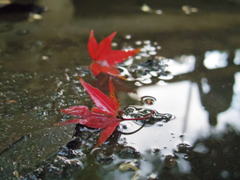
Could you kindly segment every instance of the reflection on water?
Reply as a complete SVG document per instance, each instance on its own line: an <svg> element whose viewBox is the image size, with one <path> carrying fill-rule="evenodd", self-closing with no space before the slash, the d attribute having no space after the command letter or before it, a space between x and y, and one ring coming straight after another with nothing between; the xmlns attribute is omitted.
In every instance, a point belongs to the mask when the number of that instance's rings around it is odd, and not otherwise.
<svg viewBox="0 0 240 180"><path fill-rule="evenodd" d="M195 63L196 59L194 55L184 55L177 57L174 59L169 60L168 65L168 69L171 73L171 74L175 76L181 74L190 72L194 71L195 67Z"/></svg>
<svg viewBox="0 0 240 180"><path fill-rule="evenodd" d="M234 80L233 90L233 94L231 103L228 108L224 111L219 113L218 116L218 122L219 122L217 126L218 129L223 130L225 125L227 124L231 124L232 125L238 129L240 128L239 118L240 116L240 73L238 72L239 73L235 73Z"/></svg>
<svg viewBox="0 0 240 180"><path fill-rule="evenodd" d="M236 52L235 59L234 57L234 62L236 65L240 65L240 49L238 49L234 52Z"/></svg>
<svg viewBox="0 0 240 180"><path fill-rule="evenodd" d="M131 136L125 136L128 144L143 152L147 150L150 147L155 148L159 148L163 151L168 153L175 149L177 144L184 142L192 144L200 137L209 135L214 130L223 130L226 124L230 124L234 126L237 124L240 117L239 104L239 73L236 71L231 71L219 77L213 72L209 73L207 69L212 69L225 68L235 66L232 62L235 56L232 56L225 52L217 51L210 52L206 52L204 60L197 65L194 64L199 63L193 55L189 56L182 56L173 60L169 60L169 71L174 74L176 78L183 76L187 78L186 74L203 71L200 77L192 80L183 79L179 82L173 82L164 84L160 82L153 85L137 88L137 98L135 95L131 97L137 99L150 95L156 98L157 100L152 107L153 108L161 112L172 112L176 117L176 119L167 123L162 126L155 124L154 126L145 128L141 131ZM201 68L203 69L194 69L194 67Z"/></svg>
<svg viewBox="0 0 240 180"><path fill-rule="evenodd" d="M200 134L207 135L209 126L207 120L207 114L203 109L201 105L197 85L185 81L164 85L158 84L151 86L146 87L142 87L137 90L138 97L145 96L150 94L158 100L154 103L153 108L161 112L170 112L175 115L175 119L163 125L156 124L152 127L147 127L137 134L127 137L127 142L138 149L142 151L146 150L150 147L155 148L159 148L164 151L168 150L168 153L175 149L177 144L182 142L183 138L184 142L192 144L196 138L198 138ZM191 90L192 92L190 109L187 110L187 102L189 97L188 95L190 86L192 86ZM188 118L187 127L185 128L185 132L183 131L185 119L184 118ZM186 111L189 115L186 117ZM184 138L181 137L184 135ZM141 136L141 138L137 137Z"/></svg>
<svg viewBox="0 0 240 180"><path fill-rule="evenodd" d="M96 0L86 1L70 0L54 0L48 1L41 0L35 1L36 7L33 3L17 6L6 6L0 10L0 99L1 130L0 145L0 173L4 174L5 180L13 176L17 178L31 171L36 175L30 178L57 179L129 179L138 175L143 179L201 179L204 172L204 179L215 179L208 174L213 174L220 179L232 178L239 179L238 149L239 134L225 125L230 124L235 128L239 130L240 108L240 78L239 69L240 61L239 38L239 6L226 0L220 1L211 0L207 4L199 1L191 1L191 5L184 4L180 1L128 1L117 2L108 0L104 3ZM62 118L58 109L78 104L92 105L90 100L86 99L82 87L79 86L78 77L83 74L87 79L91 76L85 65L90 64L86 49L89 29L94 29L99 39L113 31L119 31L114 47L118 49L141 48L141 52L138 56L123 64L122 71L127 73L129 82L132 86L116 80L119 88L122 106L141 104L144 108L155 109L159 112L172 114L176 117L168 122L161 121L148 123L137 133L129 135L123 135L117 133L100 149L90 154L88 147L92 147L98 135L89 138L92 131L85 129L81 137L71 138L75 127L57 128L51 126ZM126 122L130 129L138 129L140 124ZM40 14L41 18L37 20L29 19L30 15L35 13ZM148 13L142 12L142 8L145 3L149 8ZM125 92L134 92L136 87L138 94L130 93L128 97ZM221 161L223 154L225 159L226 165ZM129 165L130 169L121 168L125 165ZM104 84L97 79L96 84ZM182 172L177 175L172 172Z"/></svg>
<svg viewBox="0 0 240 180"><path fill-rule="evenodd" d="M208 69L213 69L226 67L228 64L227 60L228 54L226 52L212 51L208 51L205 53L204 66Z"/></svg>
<svg viewBox="0 0 240 180"><path fill-rule="evenodd" d="M198 83L201 100L202 104L207 112L208 112L208 115L209 123L213 126L217 125L218 121L218 117L219 113L226 111L230 107L232 100L233 92L234 76L235 72L234 71L230 72L226 75L224 75L220 78L217 77L213 75L206 73L201 77L203 81L201 82L196 82ZM234 56L232 52L228 54L225 52L214 51L212 52L207 52L205 56L204 63L205 67L208 69L212 69L223 68L229 65L229 67L235 65L233 64ZM203 66L200 63L199 67Z"/></svg>

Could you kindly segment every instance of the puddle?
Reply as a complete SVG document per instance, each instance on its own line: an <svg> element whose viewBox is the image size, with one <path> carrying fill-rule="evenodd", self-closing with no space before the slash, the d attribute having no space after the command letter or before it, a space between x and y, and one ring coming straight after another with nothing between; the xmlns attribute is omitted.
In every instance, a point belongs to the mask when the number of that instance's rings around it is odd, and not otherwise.
<svg viewBox="0 0 240 180"><path fill-rule="evenodd" d="M239 147L240 85L239 14L239 3L211 0L206 4L196 1L190 3L161 1L121 2L121 6L109 0L104 4L98 1L80 2L76 0L59 2L55 0L47 2L41 0L35 3L24 2L16 5L9 1L0 2L0 132L0 173L3 179L86 179L215 179L239 179ZM79 83L80 76L96 87L107 93L106 83L109 77L104 76L93 78L88 68L90 61L87 50L88 33L93 28L98 40L117 30L118 33L112 45L116 49L141 49L140 53L120 65L119 69L126 80L113 79L122 108L126 113L122 118L135 118L153 111L158 112L146 121L125 121L103 146L93 149L101 131L80 126L54 127L55 123L71 118L60 113L60 109L76 105L92 107L93 103Z"/></svg>

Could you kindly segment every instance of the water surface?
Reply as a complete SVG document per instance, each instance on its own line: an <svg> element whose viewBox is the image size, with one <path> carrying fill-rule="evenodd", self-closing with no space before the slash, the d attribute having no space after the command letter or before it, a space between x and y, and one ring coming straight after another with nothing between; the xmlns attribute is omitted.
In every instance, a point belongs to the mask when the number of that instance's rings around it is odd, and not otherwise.
<svg viewBox="0 0 240 180"><path fill-rule="evenodd" d="M133 178L144 179L236 179L240 177L238 159L239 155L240 83L240 42L239 38L240 18L240 4L236 1L176 1L172 2L164 1L107 1L103 3L96 1L83 2L62 0L45 1L41 0L34 4L22 3L17 5L1 6L0 11L0 151L0 173L3 179L15 179L19 178L32 179L36 178L49 179L94 179L129 179ZM95 82L87 67L91 61L88 55L86 46L90 29L94 29L97 39L101 39L116 30L118 34L114 40L113 47L118 49L141 48L141 53L121 66L123 73L133 75L125 87L121 84L117 87L120 100L123 108L131 105L137 107L154 109L163 114L168 113L174 117L169 122L158 121L145 124L144 128L131 135L123 135L116 133L114 137L99 150L94 153L90 154L89 149L96 139L97 135L90 139L87 144L76 145L79 139L74 141L72 136L75 131L75 126L57 127L53 124L65 119L59 110L74 105L81 105L92 106L91 100L87 97L78 81L79 76L84 77L91 82ZM141 98L145 96L152 96L155 100L153 104L142 104ZM131 129L137 128L141 125L134 122L126 122L126 126ZM84 138L92 131L86 131L81 140L85 143Z"/></svg>

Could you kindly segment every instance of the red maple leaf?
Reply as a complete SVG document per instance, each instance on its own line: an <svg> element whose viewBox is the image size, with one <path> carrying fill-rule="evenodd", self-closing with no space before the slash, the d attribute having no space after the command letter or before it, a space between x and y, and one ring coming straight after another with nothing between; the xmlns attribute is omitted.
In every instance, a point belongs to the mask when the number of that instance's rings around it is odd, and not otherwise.
<svg viewBox="0 0 240 180"><path fill-rule="evenodd" d="M80 78L80 82L85 89L88 93L95 104L95 108L94 106L90 111L88 107L84 106L73 106L69 108L61 110L63 113L76 116L79 118L68 120L67 121L58 123L58 125L77 124L85 125L86 126L92 128L98 128L102 129L100 136L97 143L97 146L102 144L103 143L109 138L121 121L126 120L142 120L147 119L151 116L148 115L144 117L136 119L123 119L118 116L120 111L119 109L120 105L115 95L115 88L111 80L109 80L109 87L110 95L108 96L106 95L98 89L92 86L88 83L81 79Z"/></svg>
<svg viewBox="0 0 240 180"><path fill-rule="evenodd" d="M94 36L94 32L92 30L90 33L88 44L88 50L90 57L95 61L90 65L90 69L95 76L96 76L101 73L105 73L110 74L114 76L119 76L120 72L119 71L116 67L116 64L123 62L131 56L133 56L140 51L139 49L129 50L130 51L118 50L113 50L111 46L113 38L115 37L116 33L117 32L114 32L104 39L99 43L98 44Z"/></svg>

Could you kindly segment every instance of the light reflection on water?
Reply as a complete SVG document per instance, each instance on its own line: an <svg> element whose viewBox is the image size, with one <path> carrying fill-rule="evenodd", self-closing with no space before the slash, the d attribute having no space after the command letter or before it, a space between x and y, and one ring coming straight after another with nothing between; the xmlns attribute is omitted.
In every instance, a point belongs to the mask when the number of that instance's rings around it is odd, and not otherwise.
<svg viewBox="0 0 240 180"><path fill-rule="evenodd" d="M218 118L218 122L219 122L216 128L218 130L224 130L224 128L226 124L230 124L234 126L235 128L240 129L240 125L239 121L240 117L240 73L236 73L235 76L235 83L233 87L233 95L232 102L229 108L225 111L221 113L219 113Z"/></svg>
<svg viewBox="0 0 240 180"><path fill-rule="evenodd" d="M228 64L227 60L228 54L226 52L214 51L207 51L205 54L204 64L207 69L213 69L226 67Z"/></svg>
<svg viewBox="0 0 240 180"><path fill-rule="evenodd" d="M231 123L234 127L239 128L240 106L240 74L227 69L230 65L228 50L235 50L239 44L237 38L239 34L236 30L239 25L239 12L231 9L232 13L224 12L228 7L222 6L224 10L215 12L215 4L208 22L204 23L208 13L202 7L197 16L179 16L179 5L166 8L163 3L158 8L149 4L151 8L150 14L145 15L126 1L124 6L115 6L114 2L109 1L107 6L100 1L90 2L81 2L76 0L58 2L57 0L47 1L39 0L39 4L50 9L42 14L43 19L39 22L28 22L27 19L17 23L1 24L0 52L1 58L1 70L6 70L6 77L9 73L10 83L5 91L10 102L17 102L5 105L7 114L14 118L3 118L4 124L2 133L4 138L2 147L13 143L12 137L17 138L33 132L29 139L19 142L9 149L9 153L2 156L6 159L18 159L19 166L28 168L33 167L49 156L50 152L54 152L58 149L56 144L63 145L71 138L72 126L65 129L66 133L61 129L46 129L61 118L55 111L61 107L76 104L86 104L78 95L83 90L72 82L70 72L65 72L67 81L62 81L62 69L68 68L72 69L77 66L90 64L85 45L87 41L89 30L94 28L98 39L113 31L118 31L120 39L122 34L126 34L125 39L130 43L134 43L133 48L137 47L142 49L141 53L133 59L123 64L127 66L133 63L154 59L156 55L171 57L168 61L168 69L173 75L159 76L158 69L143 76L140 71L136 76L140 86L135 97L131 95L132 98L139 99L144 96L153 96L158 100L150 107L145 104L145 108L154 108L160 112L173 114L176 118L166 123L158 122L151 126L147 126L136 133L128 136L122 134L122 138L126 138L126 143L141 152L154 148L160 148L162 154L171 154L178 144L184 142L192 145L196 139L202 136L206 136L212 132L224 131L226 124ZM142 159L141 173L145 175L154 170L154 164ZM23 73L23 78L17 78L11 75L13 70L19 74L23 71L38 73L29 79ZM183 158L178 158L179 164L182 172L188 172L191 167ZM234 52L234 65L240 65L240 50L238 49ZM43 84L41 75L45 72L53 72L53 76ZM3 160L0 169L10 166L15 170L16 162L7 162ZM127 49L131 48L125 40L115 48L117 49L122 47ZM202 146L197 146L194 150L202 151L207 150ZM152 77L159 78L159 82L153 85ZM152 16L162 12L159 8L163 8L164 16ZM98 169L91 165L91 175ZM17 19L21 14L8 14ZM17 171L7 173L2 172L7 176L12 175ZM27 112L25 116L19 115L22 111ZM119 180L122 173L120 173L115 177ZM225 68L220 73L217 68ZM199 168L204 170L205 164ZM128 175L121 179L129 179ZM32 152L38 155L38 160ZM56 85L59 81L64 83ZM171 78L176 81L170 82ZM28 92L22 91L27 88ZM118 43L122 41L115 39ZM133 123L134 127L139 125ZM1 19L6 22L6 18Z"/></svg>
<svg viewBox="0 0 240 180"><path fill-rule="evenodd" d="M196 60L195 56L191 55L181 55L183 56L176 57L174 61L174 59L169 60L168 64L168 68L167 68L171 73L173 75L183 74L184 73L191 72L193 71L195 67L194 68Z"/></svg>
<svg viewBox="0 0 240 180"><path fill-rule="evenodd" d="M170 154L176 147L176 145L183 142L192 145L198 138L207 136L214 132L220 132L224 130L227 124L232 125L240 130L240 125L238 122L240 115L239 111L240 107L240 89L240 75L238 72L234 74L227 74L220 79L216 76L212 77L207 73L203 73L201 78L195 79L193 81L187 80L169 83L168 82L164 83L161 81L153 85L141 87L137 89L137 95L129 94L131 98L138 100L142 97L147 96L153 96L158 100L150 107L162 113L172 113L176 118L166 123L156 123L152 126L143 128L141 131L129 136L121 136L127 139L126 140L127 144L135 148L141 152L143 152L150 148L159 148L163 154ZM196 57L184 55L179 57L174 60L172 59L168 61L168 70L176 76L178 75L190 73L195 71ZM203 62L207 69L216 69L228 66L229 56L226 52L218 51L208 51ZM237 59L237 52L235 55L235 59Z"/></svg>
<svg viewBox="0 0 240 180"><path fill-rule="evenodd" d="M188 95L188 90L191 85L188 81L183 81L185 82L174 83L163 86L157 84L152 86L142 87L137 90L137 93L139 97L150 95L158 99L152 107L157 110L164 113L170 112L177 117L173 120L163 124L163 126L159 126L156 124L151 127L147 127L141 130L140 132L130 136L126 136L128 144L132 146L141 151L145 151L150 147L163 149L163 151L170 152L175 149L177 144L181 143L182 141L192 144L200 135L207 135L209 130L209 125L207 121L207 114L202 107L199 100L199 96L198 89L195 84L192 84L192 92L190 109L188 110L188 114L186 117L186 110ZM185 118L189 119L185 133L184 130L184 126ZM184 138L179 137L184 134ZM163 148L167 146L167 149Z"/></svg>
<svg viewBox="0 0 240 180"><path fill-rule="evenodd" d="M240 49L238 49L235 51L235 55L234 62L236 65L240 65Z"/></svg>

